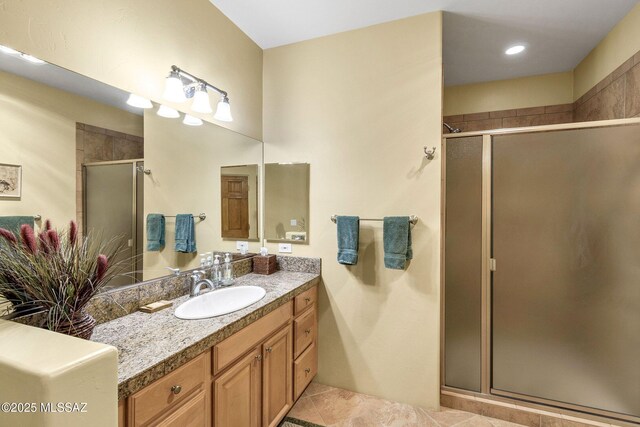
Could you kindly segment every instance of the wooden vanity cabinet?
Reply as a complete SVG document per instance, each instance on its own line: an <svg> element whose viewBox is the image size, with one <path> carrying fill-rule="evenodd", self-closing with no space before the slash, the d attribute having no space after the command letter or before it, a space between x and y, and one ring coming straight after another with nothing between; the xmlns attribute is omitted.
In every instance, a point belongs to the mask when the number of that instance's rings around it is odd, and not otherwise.
<svg viewBox="0 0 640 427"><path fill-rule="evenodd" d="M119 427L171 426L190 427L210 426L219 427L276 427L317 373L317 287L313 287L217 344L211 349L129 397L126 401L119 404L119 415L127 417L119 422Z"/></svg>

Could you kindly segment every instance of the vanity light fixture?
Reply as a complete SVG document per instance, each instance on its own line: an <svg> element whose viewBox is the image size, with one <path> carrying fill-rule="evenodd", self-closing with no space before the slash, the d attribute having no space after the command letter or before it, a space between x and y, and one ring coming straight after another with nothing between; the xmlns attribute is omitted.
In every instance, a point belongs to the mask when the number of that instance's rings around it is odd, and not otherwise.
<svg viewBox="0 0 640 427"><path fill-rule="evenodd" d="M157 112L157 115L162 117L169 118L176 118L180 117L180 115L178 111L172 108L168 107L164 105L160 105L160 106Z"/></svg>
<svg viewBox="0 0 640 427"><path fill-rule="evenodd" d="M138 95L131 93L128 98L126 102L129 105L137 108L141 108L145 109L154 107L153 106L151 102L151 101Z"/></svg>
<svg viewBox="0 0 640 427"><path fill-rule="evenodd" d="M204 123L203 122L202 120L196 117L192 116L186 113L182 123L189 126L200 126Z"/></svg>
<svg viewBox="0 0 640 427"><path fill-rule="evenodd" d="M523 45L514 45L505 50L505 54L508 55L513 55L518 54L524 51L527 48Z"/></svg>
<svg viewBox="0 0 640 427"><path fill-rule="evenodd" d="M193 75L173 65L169 74L165 81L165 86L163 98L171 102L180 103L188 99L194 98L191 109L196 112L208 114L213 112L210 103L208 92L209 89L213 90L221 95L221 99L218 105L214 118L223 121L232 121L228 93Z"/></svg>
<svg viewBox="0 0 640 427"><path fill-rule="evenodd" d="M213 111L211 107L208 94L206 88L204 84L200 84L196 89L193 98L193 102L191 108L193 111L201 113L206 114L212 113Z"/></svg>
<svg viewBox="0 0 640 427"><path fill-rule="evenodd" d="M227 96L223 96L218 103L216 112L214 118L221 121L230 122L233 120L231 114L229 100Z"/></svg>

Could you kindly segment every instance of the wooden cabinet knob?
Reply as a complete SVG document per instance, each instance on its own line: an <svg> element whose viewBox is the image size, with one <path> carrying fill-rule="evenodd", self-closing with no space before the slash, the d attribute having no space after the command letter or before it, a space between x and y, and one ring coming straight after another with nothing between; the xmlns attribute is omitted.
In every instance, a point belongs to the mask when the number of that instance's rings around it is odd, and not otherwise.
<svg viewBox="0 0 640 427"><path fill-rule="evenodd" d="M176 395L180 393L182 389L183 388L179 385L175 385L171 387L171 392Z"/></svg>

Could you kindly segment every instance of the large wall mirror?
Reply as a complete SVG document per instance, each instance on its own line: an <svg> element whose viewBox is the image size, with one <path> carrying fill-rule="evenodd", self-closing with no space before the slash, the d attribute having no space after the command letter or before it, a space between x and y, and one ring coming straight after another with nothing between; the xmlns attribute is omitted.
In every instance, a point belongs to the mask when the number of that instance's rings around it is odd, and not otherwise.
<svg viewBox="0 0 640 427"><path fill-rule="evenodd" d="M127 105L129 93L48 63L35 63L18 56L0 55L0 180L8 182L0 194L0 227L9 227L19 217L39 231L49 218L55 228L66 228L71 220L76 220L82 233L95 232L106 238L117 236L122 239L124 249L121 255L122 273L108 285L111 289L170 274L168 267L185 270L199 266L199 254L218 251L237 252L236 240L249 241L249 252L257 252L260 245L258 205L262 162L262 142L210 123L185 120L185 114L178 112L176 119L158 115L159 104L145 110ZM175 250L175 217L179 214L193 214L195 219L195 253L182 253ZM146 216L155 213L165 215L165 245L160 251L147 251ZM224 191L225 180L230 191L240 180L240 192Z"/></svg>
<svg viewBox="0 0 640 427"><path fill-rule="evenodd" d="M264 221L265 233L265 238L270 241L279 241L297 243L308 243L309 237L308 233L309 227L309 163L289 163L285 164L275 163L265 164L265 217Z"/></svg>

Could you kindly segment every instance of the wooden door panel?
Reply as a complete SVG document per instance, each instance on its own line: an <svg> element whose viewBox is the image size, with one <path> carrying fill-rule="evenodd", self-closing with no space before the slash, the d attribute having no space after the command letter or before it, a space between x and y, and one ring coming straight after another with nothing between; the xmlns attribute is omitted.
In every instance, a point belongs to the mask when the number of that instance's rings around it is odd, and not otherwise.
<svg viewBox="0 0 640 427"><path fill-rule="evenodd" d="M221 178L221 187L222 200L221 204L222 234L222 238L249 238L249 204L248 195L249 191L248 176L241 176L223 175Z"/></svg>
<svg viewBox="0 0 640 427"><path fill-rule="evenodd" d="M290 325L288 325L263 344L263 427L273 427L277 425L290 409L292 405L293 396L292 387L292 330Z"/></svg>

